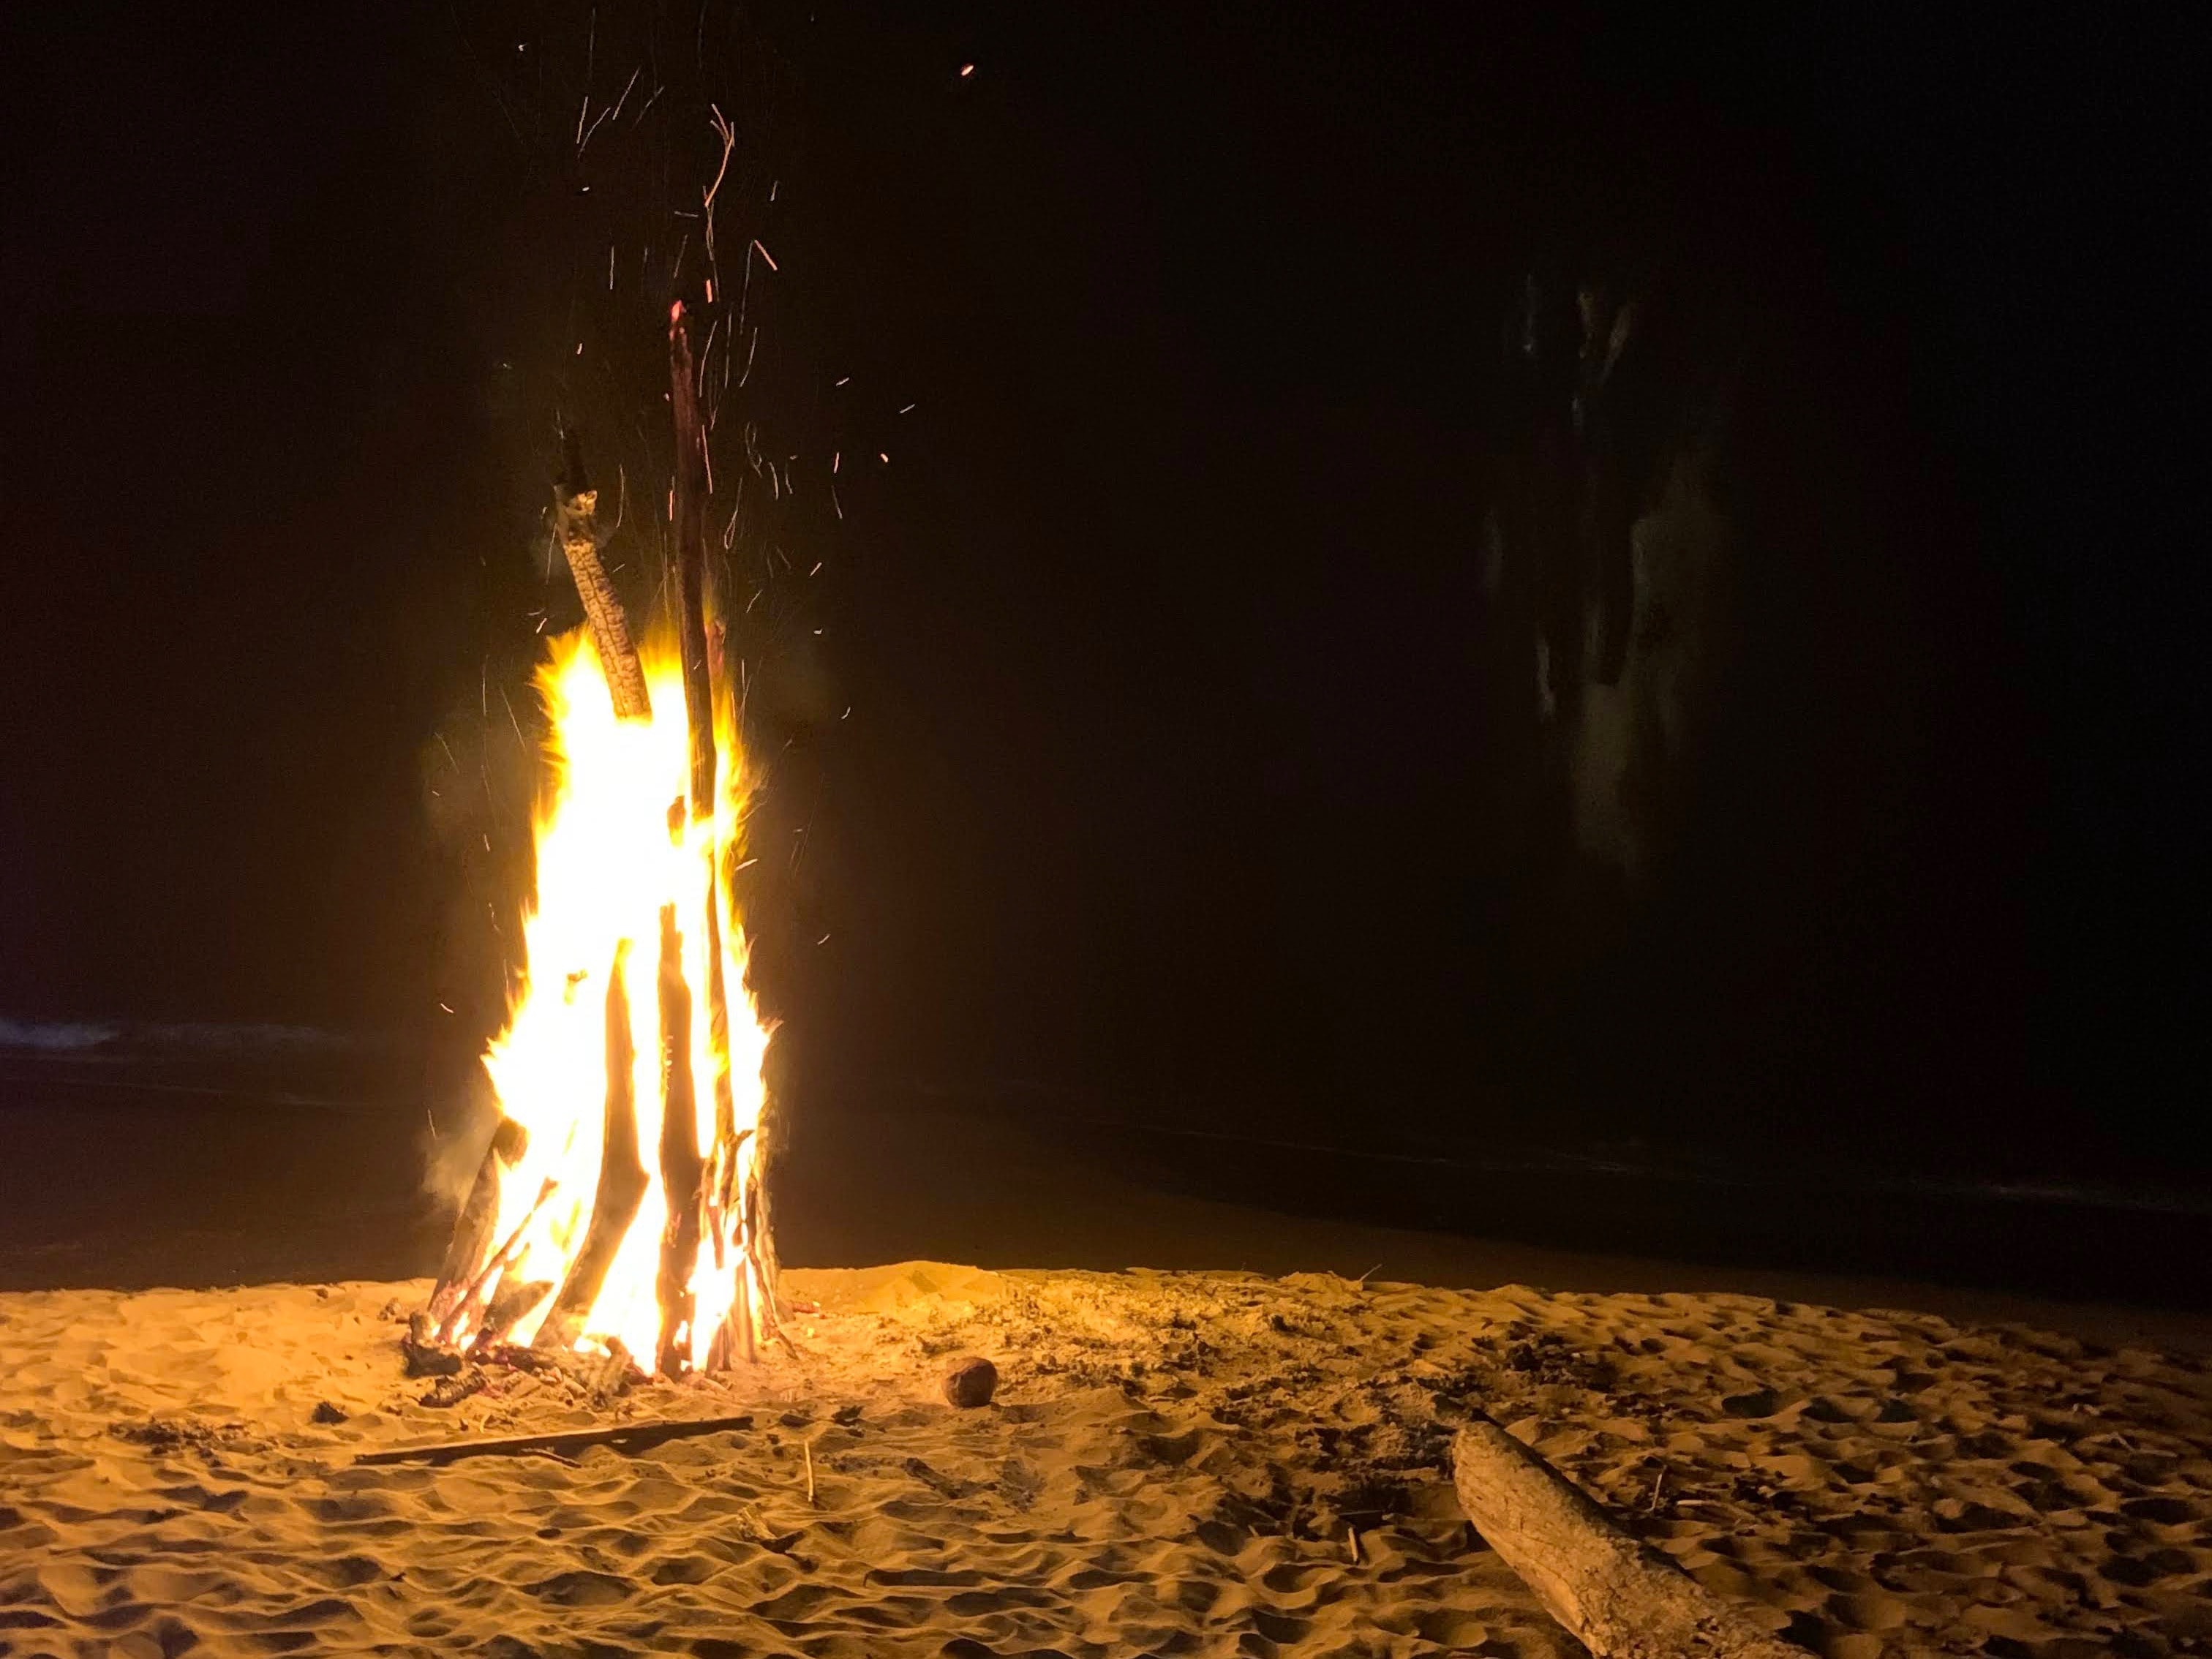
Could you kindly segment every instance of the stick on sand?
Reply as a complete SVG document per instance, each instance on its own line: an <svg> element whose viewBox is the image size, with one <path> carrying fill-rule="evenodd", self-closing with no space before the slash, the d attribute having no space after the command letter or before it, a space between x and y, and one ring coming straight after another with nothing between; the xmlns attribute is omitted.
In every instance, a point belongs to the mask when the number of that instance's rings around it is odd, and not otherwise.
<svg viewBox="0 0 2212 1659"><path fill-rule="evenodd" d="M1463 1509L1481 1535L1535 1594L1548 1612L1597 1659L1805 1659L1805 1650L1771 1634L1737 1607L1686 1575L1671 1559L1627 1535L1596 1504L1494 1421L1480 1415L1458 1435L1454 1453L1455 1485Z"/></svg>
<svg viewBox="0 0 2212 1659"><path fill-rule="evenodd" d="M355 1466L385 1465L418 1462L441 1465L478 1455L507 1455L541 1452L562 1453L602 1445L626 1453L644 1450L672 1440L750 1429L755 1421L750 1413L711 1419L633 1422L598 1428L497 1437L450 1441L416 1446L392 1448L365 1453L354 1460Z"/></svg>

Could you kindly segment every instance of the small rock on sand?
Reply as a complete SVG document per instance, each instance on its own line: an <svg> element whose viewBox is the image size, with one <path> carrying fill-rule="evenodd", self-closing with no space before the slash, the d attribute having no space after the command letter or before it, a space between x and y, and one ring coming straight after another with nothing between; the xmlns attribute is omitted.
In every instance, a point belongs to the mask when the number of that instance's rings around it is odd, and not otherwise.
<svg viewBox="0 0 2212 1659"><path fill-rule="evenodd" d="M956 1407L979 1407L991 1403L999 1376L992 1361L977 1356L963 1356L953 1360L948 1367L944 1378L944 1394L950 1403Z"/></svg>

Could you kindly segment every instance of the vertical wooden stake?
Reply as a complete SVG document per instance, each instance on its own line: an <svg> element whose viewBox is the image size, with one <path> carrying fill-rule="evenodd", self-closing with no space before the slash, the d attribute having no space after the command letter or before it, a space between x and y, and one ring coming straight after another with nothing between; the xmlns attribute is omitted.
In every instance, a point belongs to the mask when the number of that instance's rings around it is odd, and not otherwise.
<svg viewBox="0 0 2212 1659"><path fill-rule="evenodd" d="M647 1175L641 1158L632 1073L635 1058L624 972L629 942L624 939L617 946L605 1000L605 1101L603 1155L592 1209L585 1236L532 1346L544 1351L574 1347L647 1187Z"/></svg>
<svg viewBox="0 0 2212 1659"><path fill-rule="evenodd" d="M667 1215L661 1244L656 1289L659 1316L655 1364L661 1375L676 1378L688 1367L696 1300L690 1287L699 1254L702 1162L698 1146L690 1048L692 998L683 975L681 942L673 903L660 909L659 991L662 1113L659 1161Z"/></svg>

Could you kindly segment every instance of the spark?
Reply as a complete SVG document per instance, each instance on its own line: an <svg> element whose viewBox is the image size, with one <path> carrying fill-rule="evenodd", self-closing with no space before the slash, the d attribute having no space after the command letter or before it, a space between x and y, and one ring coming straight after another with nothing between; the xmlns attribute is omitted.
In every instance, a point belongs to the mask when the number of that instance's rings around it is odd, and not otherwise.
<svg viewBox="0 0 2212 1659"><path fill-rule="evenodd" d="M591 122L590 128L581 133L577 149L577 154L580 161L585 150L601 125L608 120L614 111L603 107L600 115ZM588 94L586 100L588 105Z"/></svg>
<svg viewBox="0 0 2212 1659"><path fill-rule="evenodd" d="M618 117L637 81L641 71L641 64L633 72L613 110L614 117Z"/></svg>
<svg viewBox="0 0 2212 1659"><path fill-rule="evenodd" d="M779 271L779 267L765 247L757 237L753 241L752 245L760 253L763 261L767 264L772 272Z"/></svg>
<svg viewBox="0 0 2212 1659"><path fill-rule="evenodd" d="M848 375L841 378L834 383L836 386L841 387L848 384L852 377Z"/></svg>
<svg viewBox="0 0 2212 1659"><path fill-rule="evenodd" d="M889 459L887 452L879 452L879 461L884 465L889 465Z"/></svg>
<svg viewBox="0 0 2212 1659"><path fill-rule="evenodd" d="M809 572L810 577L817 574L823 567L823 562L817 561Z"/></svg>
<svg viewBox="0 0 2212 1659"><path fill-rule="evenodd" d="M503 702L520 745L526 750L529 747L527 740L523 734L511 702L503 686L501 694ZM540 630L544 627L541 621Z"/></svg>
<svg viewBox="0 0 2212 1659"><path fill-rule="evenodd" d="M705 225L704 240L709 267L717 270L714 235L714 212L716 197L726 174L727 165L736 141L733 125L722 115L718 106L710 105L710 125L721 141L721 153L714 180L702 191L702 205Z"/></svg>
<svg viewBox="0 0 2212 1659"><path fill-rule="evenodd" d="M976 65L972 62L963 64L958 72L961 78L968 78L972 76Z"/></svg>
<svg viewBox="0 0 2212 1659"><path fill-rule="evenodd" d="M902 416L913 411L919 405L915 403L911 403L899 410L897 413Z"/></svg>

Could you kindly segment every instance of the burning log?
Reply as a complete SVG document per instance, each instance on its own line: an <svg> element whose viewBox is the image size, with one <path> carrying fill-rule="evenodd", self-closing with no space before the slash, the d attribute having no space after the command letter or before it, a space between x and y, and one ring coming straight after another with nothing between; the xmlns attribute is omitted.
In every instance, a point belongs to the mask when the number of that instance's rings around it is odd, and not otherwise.
<svg viewBox="0 0 2212 1659"><path fill-rule="evenodd" d="M667 1206L657 1284L657 1300L660 1316L655 1359L658 1370L670 1377L680 1376L688 1360L696 1299L690 1287L701 1243L701 1188L704 1164L697 1143L695 1091L690 1052L692 998L683 975L681 944L673 904L661 908L659 994L663 1102L659 1151L660 1174Z"/></svg>
<svg viewBox="0 0 2212 1659"><path fill-rule="evenodd" d="M527 1149L528 1135L523 1126L502 1115L488 1146L471 1188L459 1213L428 1309L431 1326L441 1327L464 1300L490 1245L496 1221L502 1171L519 1164Z"/></svg>
<svg viewBox="0 0 2212 1659"><path fill-rule="evenodd" d="M458 1342L463 1332L475 1328L481 1322L488 1305L501 1285L507 1269L514 1261L527 1229L557 1188L557 1182L550 1179L541 1182L539 1192L527 1213L470 1282L464 1295L435 1331L434 1342L447 1346Z"/></svg>
<svg viewBox="0 0 2212 1659"><path fill-rule="evenodd" d="M695 823L712 818L716 781L713 676L705 597L704 502L708 485L707 439L699 415L696 373L686 313L680 300L671 307L669 331L671 383L676 457L674 511L678 552L678 637L690 757L690 811ZM708 1202L719 1247L733 1202L738 1207L741 1246L735 1263L717 1262L736 1275L731 1311L710 1345L709 1368L729 1363L740 1353L749 1361L756 1357L756 1321L775 1327L774 1296L775 1263L766 1227L765 1202L759 1186L761 1143L756 1137L750 1164L743 1158L743 1138L736 1130L726 1066L714 1079L716 1113L712 1166L715 1178ZM720 932L720 871L710 866L708 880L708 1016L716 1055L727 1055L728 1014Z"/></svg>
<svg viewBox="0 0 2212 1659"><path fill-rule="evenodd" d="M481 1329L471 1350L478 1355L501 1343L520 1320L541 1304L556 1288L550 1279L537 1279L514 1285L504 1285L485 1309Z"/></svg>
<svg viewBox="0 0 2212 1659"><path fill-rule="evenodd" d="M624 939L617 947L605 1000L606 1083L604 1149L592 1210L586 1234L533 1344L539 1348L571 1347L578 1340L628 1228L635 1218L649 1182L640 1153L632 1073L635 1058L623 974L629 941Z"/></svg>
<svg viewBox="0 0 2212 1659"><path fill-rule="evenodd" d="M565 435L563 476L555 485L556 529L577 587L618 720L647 721L652 716L642 664L629 633L626 614L599 557L596 518L597 490L589 483L578 435L573 430Z"/></svg>
<svg viewBox="0 0 2212 1659"><path fill-rule="evenodd" d="M1478 1413L1454 1443L1455 1482L1464 1511L1483 1537L1532 1590L1551 1614L1597 1659L1806 1659L1804 1650L1770 1633L1736 1607L1695 1581L1668 1559L1625 1534L1598 1505L1492 1420Z"/></svg>

